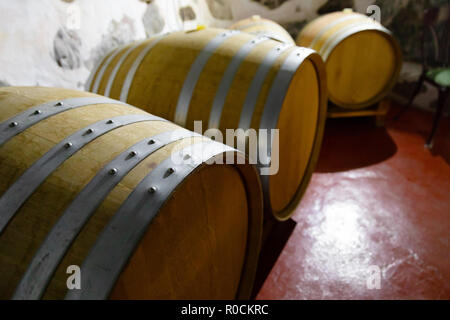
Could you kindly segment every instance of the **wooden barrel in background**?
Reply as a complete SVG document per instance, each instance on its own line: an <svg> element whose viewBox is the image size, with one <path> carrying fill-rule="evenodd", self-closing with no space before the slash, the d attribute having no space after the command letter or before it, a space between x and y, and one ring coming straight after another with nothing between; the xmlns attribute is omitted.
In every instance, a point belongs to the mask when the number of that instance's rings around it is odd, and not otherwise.
<svg viewBox="0 0 450 320"><path fill-rule="evenodd" d="M379 23L364 15L351 12L336 12L322 16L312 21L302 29L296 41L299 46L309 47L317 51L322 57L326 64L328 94L331 101L340 107L352 109L362 108L377 103L385 97L396 83L401 68L402 58L401 50L397 42L391 33Z"/></svg>
<svg viewBox="0 0 450 320"><path fill-rule="evenodd" d="M314 169L320 148L326 114L326 86L323 62L319 55L312 50L282 43L263 37L258 37L238 31L208 28L184 32L177 32L128 45L117 49L108 55L93 72L86 86L87 90L124 101L183 126L190 130L194 129L194 121L202 121L203 129L218 128L225 134L225 129L279 129L279 170L276 175L262 176L265 208L279 220L288 219L304 192Z"/></svg>
<svg viewBox="0 0 450 320"><path fill-rule="evenodd" d="M89 93L63 89L32 87L2 87L0 93L0 296L4 299L68 298L103 299L228 299L249 297L257 261L262 224L262 193L256 170L249 164L205 164L206 160L224 156L243 158L242 153L121 102ZM66 272L69 265L81 265L81 290L67 290L66 281L69 276ZM176 156L183 156L184 162L178 161Z"/></svg>
<svg viewBox="0 0 450 320"><path fill-rule="evenodd" d="M290 44L295 44L294 40L288 32L281 26L272 20L264 19L257 15L252 16L252 17L238 21L229 27L231 29L238 30L260 36L266 36L278 41Z"/></svg>

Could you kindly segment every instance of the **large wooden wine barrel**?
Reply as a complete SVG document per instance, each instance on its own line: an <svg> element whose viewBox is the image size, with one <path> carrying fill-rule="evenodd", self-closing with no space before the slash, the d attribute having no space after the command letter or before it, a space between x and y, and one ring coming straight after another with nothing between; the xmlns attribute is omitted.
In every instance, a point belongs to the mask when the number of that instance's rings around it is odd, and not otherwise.
<svg viewBox="0 0 450 320"><path fill-rule="evenodd" d="M260 36L266 36L278 41L290 44L295 44L294 40L288 32L281 26L277 23L273 21L268 19L264 19L257 15L255 15L249 18L241 20L233 24L228 28L238 30Z"/></svg>
<svg viewBox="0 0 450 320"><path fill-rule="evenodd" d="M243 32L210 28L174 33L131 44L117 49L105 57L93 73L86 86L87 90L109 96L134 105L178 124L190 130L194 130L194 121L201 121L203 130L217 127L226 137L226 129L279 129L279 144L273 143L272 150L279 146L279 169L277 174L262 176L266 212L281 220L288 219L305 190L315 166L320 147L326 113L326 87L323 63L319 55L312 50L281 43L265 37L257 37Z"/></svg>
<svg viewBox="0 0 450 320"><path fill-rule="evenodd" d="M105 299L228 299L249 297L257 260L262 224L262 193L257 173L252 165L209 163L214 160L220 162L223 154L242 161L242 153L121 102L89 93L63 89L32 87L2 87L0 94L0 298L29 299ZM68 266L80 266L81 289L68 289ZM69 284L78 285L74 277Z"/></svg>
<svg viewBox="0 0 450 320"><path fill-rule="evenodd" d="M401 67L402 58L401 51L397 42L390 32L379 23L363 14L347 12L336 12L322 16L312 21L302 29L296 41L298 45L312 48L321 55L326 64L328 94L331 101L338 106L351 109L363 108L378 102L384 98L396 83Z"/></svg>

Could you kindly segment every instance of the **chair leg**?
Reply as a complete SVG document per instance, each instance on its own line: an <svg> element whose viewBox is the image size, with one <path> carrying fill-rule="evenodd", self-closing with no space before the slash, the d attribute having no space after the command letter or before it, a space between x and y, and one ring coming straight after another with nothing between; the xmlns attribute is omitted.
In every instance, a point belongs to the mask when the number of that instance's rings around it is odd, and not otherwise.
<svg viewBox="0 0 450 320"><path fill-rule="evenodd" d="M427 140L426 145L427 148L432 149L433 147L434 142L434 138L444 111L444 106L445 106L449 96L449 92L448 88L439 88L439 92L438 103L435 115L434 117L432 129L430 134Z"/></svg>
<svg viewBox="0 0 450 320"><path fill-rule="evenodd" d="M422 73L413 92L408 101L397 114L397 115L394 116L393 120L396 121L401 117L404 113L412 104L414 100L419 93L424 83L426 74L424 73Z"/></svg>

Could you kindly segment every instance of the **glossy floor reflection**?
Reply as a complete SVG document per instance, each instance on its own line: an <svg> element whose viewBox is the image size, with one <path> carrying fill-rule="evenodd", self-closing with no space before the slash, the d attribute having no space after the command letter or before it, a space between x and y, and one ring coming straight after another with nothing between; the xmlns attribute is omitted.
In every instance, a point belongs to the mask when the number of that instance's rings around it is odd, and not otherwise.
<svg viewBox="0 0 450 320"><path fill-rule="evenodd" d="M297 224L258 294L256 299L450 299L450 167L448 163L450 140L448 118L439 131L434 155L424 148L424 140L431 126L431 114L416 110L410 110L396 123L387 124L387 129L374 127L372 119L344 119L330 121L327 126L323 148L316 172L304 198L293 217ZM380 289L373 288L379 271Z"/></svg>

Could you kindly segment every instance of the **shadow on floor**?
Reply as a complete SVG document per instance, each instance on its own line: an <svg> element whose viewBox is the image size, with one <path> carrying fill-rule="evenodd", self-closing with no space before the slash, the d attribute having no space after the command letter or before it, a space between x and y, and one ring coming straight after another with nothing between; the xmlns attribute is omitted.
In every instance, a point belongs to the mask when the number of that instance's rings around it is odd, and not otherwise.
<svg viewBox="0 0 450 320"><path fill-rule="evenodd" d="M253 288L252 299L254 299L260 290L286 244L297 224L294 220L290 219L284 222L272 221L264 224L265 233L263 236L263 242Z"/></svg>
<svg viewBox="0 0 450 320"><path fill-rule="evenodd" d="M397 147L387 131L385 127L375 127L374 117L354 118L328 119L326 124L322 148L316 168L316 172L326 173L346 171L359 168L365 167L379 163L393 156L397 152Z"/></svg>

